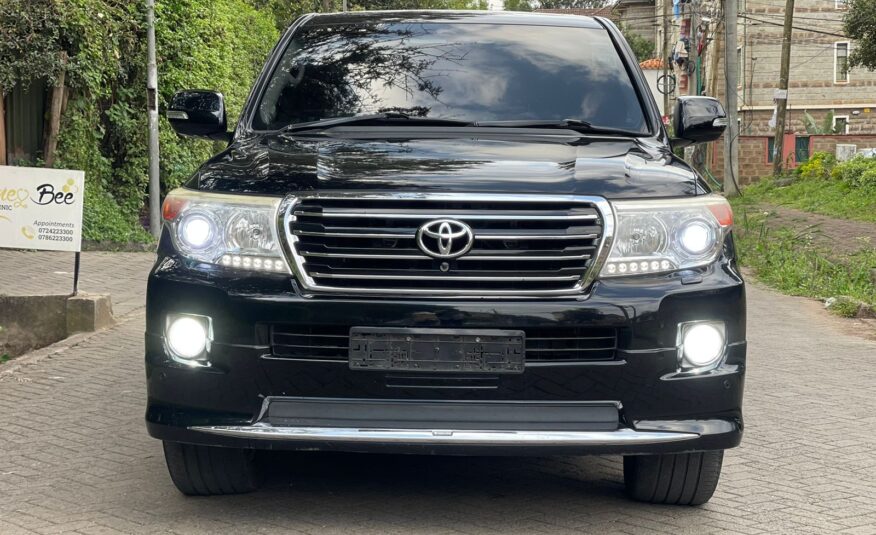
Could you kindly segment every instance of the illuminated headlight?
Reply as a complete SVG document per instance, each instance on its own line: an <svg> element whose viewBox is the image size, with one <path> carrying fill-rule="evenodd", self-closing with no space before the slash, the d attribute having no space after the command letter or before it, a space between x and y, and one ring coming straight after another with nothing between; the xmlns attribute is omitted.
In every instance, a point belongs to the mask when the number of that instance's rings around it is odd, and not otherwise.
<svg viewBox="0 0 876 535"><path fill-rule="evenodd" d="M235 270L244 270L275 273L290 273L289 268L278 241L277 224L280 198L205 193L184 189L178 189L171 192L165 200L163 214L176 248L183 256L196 261L212 264Z"/></svg>
<svg viewBox="0 0 876 535"><path fill-rule="evenodd" d="M178 226L178 236L181 242L188 248L192 250L201 250L209 247L218 234L218 230L217 226L208 215L196 212L192 212L181 217Z"/></svg>
<svg viewBox="0 0 876 535"><path fill-rule="evenodd" d="M201 366L209 365L206 361L212 336L212 325L209 317L199 315L181 314L172 314L167 317L165 333L165 339L167 347L172 358L177 361L188 365Z"/></svg>
<svg viewBox="0 0 876 535"><path fill-rule="evenodd" d="M718 365L725 352L726 342L724 322L715 322L706 321L679 324L679 346L680 366L682 370L694 370L701 371L713 368Z"/></svg>
<svg viewBox="0 0 876 535"><path fill-rule="evenodd" d="M679 199L644 201L617 201L612 203L617 223L612 248L600 274L602 278L664 273L706 265L714 261L720 255L724 240L732 225L732 212L725 198L717 195L704 195Z"/></svg>

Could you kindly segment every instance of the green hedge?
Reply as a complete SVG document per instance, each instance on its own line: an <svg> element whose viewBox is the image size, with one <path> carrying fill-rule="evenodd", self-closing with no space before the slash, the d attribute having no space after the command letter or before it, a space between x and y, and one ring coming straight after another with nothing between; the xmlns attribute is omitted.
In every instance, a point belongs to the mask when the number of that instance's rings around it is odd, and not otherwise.
<svg viewBox="0 0 876 535"><path fill-rule="evenodd" d="M60 68L60 51L67 52L66 84L70 89L68 103L62 118L56 166L86 170L86 197L84 231L86 239L124 241L149 239L140 224L147 191L145 2L109 0L0 0L0 87L5 89L37 79L55 80ZM214 88L225 93L232 121L240 111L246 93L278 36L277 23L271 10L258 10L252 0L162 0L156 3L156 23L161 113L174 91L187 88ZM160 125L162 181L165 189L175 187L187 178L216 148L210 142L181 139L174 134L164 118Z"/></svg>

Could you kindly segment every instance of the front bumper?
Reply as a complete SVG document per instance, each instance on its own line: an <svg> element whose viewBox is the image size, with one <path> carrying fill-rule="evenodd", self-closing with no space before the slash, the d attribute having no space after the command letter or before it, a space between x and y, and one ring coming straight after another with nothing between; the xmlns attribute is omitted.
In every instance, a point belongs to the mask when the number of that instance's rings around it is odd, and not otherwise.
<svg viewBox="0 0 876 535"><path fill-rule="evenodd" d="M283 277L237 278L199 272L170 257L160 259L150 277L147 304L146 367L149 396L146 417L150 435L164 440L247 448L518 454L571 453L652 453L723 449L738 445L742 431L742 399L745 365L745 303L743 283L732 262L720 262L694 273L596 282L587 298L531 300L410 300L304 297ZM398 374L350 369L346 362L293 361L273 358L263 327L273 323L311 325L493 329L522 329L574 325L618 328L618 349L614 360L573 363L527 363L524 373L475 378L472 383L421 381L435 374ZM270 403L307 400L331 414L348 414L353 406L378 401L415 408L430 403L459 403L469 415L463 418L414 420L398 417L398 412L377 410L371 419L324 420L309 418L278 421L270 417ZM721 367L696 377L678 373L676 341L678 323L704 320L724 321L729 345ZM215 333L208 368L190 368L167 357L162 334L167 313L187 313L211 316ZM544 404L574 404L582 416L563 421L570 408L550 409L519 421L498 418L472 419L479 404L508 404L515 404L514 412L542 409ZM593 420L590 410L608 403L615 407L615 420L606 426L602 416ZM336 399L352 403L341 409L333 406Z"/></svg>

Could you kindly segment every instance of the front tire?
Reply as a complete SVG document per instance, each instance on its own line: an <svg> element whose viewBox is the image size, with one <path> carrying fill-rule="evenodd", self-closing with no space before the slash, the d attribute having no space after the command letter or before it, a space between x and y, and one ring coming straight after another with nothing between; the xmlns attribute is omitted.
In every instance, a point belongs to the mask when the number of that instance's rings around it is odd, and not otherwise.
<svg viewBox="0 0 876 535"><path fill-rule="evenodd" d="M627 493L630 497L638 501L662 504L689 505L699 505L707 502L712 496L717 486L723 462L723 449L692 453L633 456L624 456L624 480Z"/></svg>
<svg viewBox="0 0 876 535"><path fill-rule="evenodd" d="M245 493L256 490L258 486L258 474L254 460L254 450L206 446L164 441L163 445L166 463L172 480L179 491L188 496L202 496Z"/></svg>

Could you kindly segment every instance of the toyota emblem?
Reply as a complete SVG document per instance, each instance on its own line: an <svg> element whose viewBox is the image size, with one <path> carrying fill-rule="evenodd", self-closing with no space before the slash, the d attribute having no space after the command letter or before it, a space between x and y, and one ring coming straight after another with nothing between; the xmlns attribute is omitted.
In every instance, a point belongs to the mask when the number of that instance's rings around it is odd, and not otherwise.
<svg viewBox="0 0 876 535"><path fill-rule="evenodd" d="M434 258L449 259L460 257L469 251L473 247L474 237L472 229L465 223L450 219L432 220L424 224L418 229L416 237L419 248L426 254Z"/></svg>

